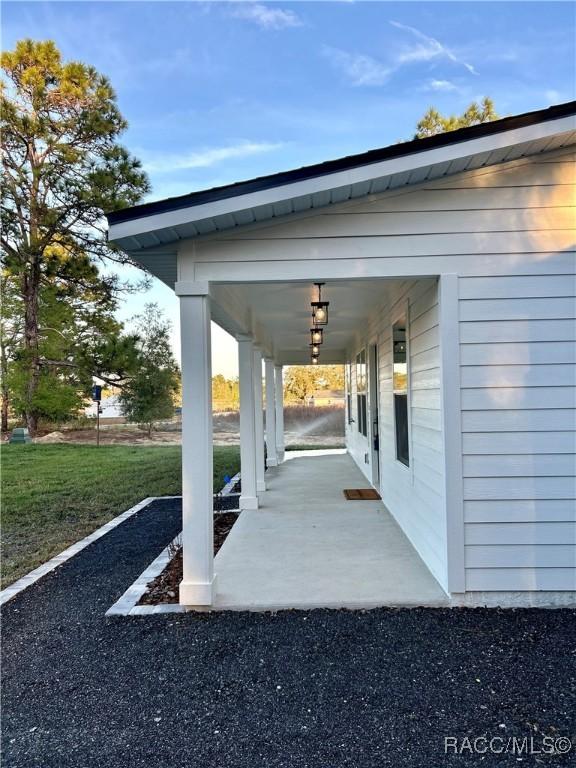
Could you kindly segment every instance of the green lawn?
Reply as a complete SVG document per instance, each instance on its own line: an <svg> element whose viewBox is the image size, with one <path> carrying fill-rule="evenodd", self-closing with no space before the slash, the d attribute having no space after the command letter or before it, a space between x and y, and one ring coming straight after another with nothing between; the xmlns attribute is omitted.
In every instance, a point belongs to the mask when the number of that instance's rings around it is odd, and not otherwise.
<svg viewBox="0 0 576 768"><path fill-rule="evenodd" d="M181 490L180 446L119 446L43 445L14 446L4 444L2 448L2 549L1 572L3 587L88 534L104 523L148 496L179 495ZM239 471L239 448L214 446L214 489L220 490L225 474L232 475Z"/></svg>

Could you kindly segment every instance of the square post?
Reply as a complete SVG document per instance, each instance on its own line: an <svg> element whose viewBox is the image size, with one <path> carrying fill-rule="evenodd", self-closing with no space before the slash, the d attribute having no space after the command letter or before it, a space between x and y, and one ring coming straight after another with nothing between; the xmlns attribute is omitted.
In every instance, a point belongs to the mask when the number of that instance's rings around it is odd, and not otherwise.
<svg viewBox="0 0 576 768"><path fill-rule="evenodd" d="M254 387L255 421L256 471L256 477L257 491L260 492L266 491L265 476L264 433L263 405L262 376L262 353L259 347L254 346Z"/></svg>
<svg viewBox="0 0 576 768"><path fill-rule="evenodd" d="M211 324L210 301L207 284L177 283L176 290L180 303L182 391L182 521L183 579L180 585L180 604L188 606L211 606L216 582L213 567L213 472L211 368Z"/></svg>
<svg viewBox="0 0 576 768"><path fill-rule="evenodd" d="M254 347L252 337L247 335L237 335L239 358L240 412L240 442L241 464L241 484L240 509L258 509L256 478L255 410L254 405Z"/></svg>
<svg viewBox="0 0 576 768"><path fill-rule="evenodd" d="M466 592L464 509L461 396L460 381L460 349L459 326L459 279L457 274L441 274L439 281L439 315L441 370L441 401L443 425L444 453L445 465L444 469L446 516L447 562L447 591L453 594Z"/></svg>
<svg viewBox="0 0 576 768"><path fill-rule="evenodd" d="M276 443L276 408L275 385L275 369L273 359L265 358L265 377L266 399L266 434L267 462L268 466L275 466L278 464Z"/></svg>
<svg viewBox="0 0 576 768"><path fill-rule="evenodd" d="M284 458L285 447L284 442L284 413L283 390L283 368L280 364L275 367L275 393L276 415L276 451L278 464L282 462Z"/></svg>

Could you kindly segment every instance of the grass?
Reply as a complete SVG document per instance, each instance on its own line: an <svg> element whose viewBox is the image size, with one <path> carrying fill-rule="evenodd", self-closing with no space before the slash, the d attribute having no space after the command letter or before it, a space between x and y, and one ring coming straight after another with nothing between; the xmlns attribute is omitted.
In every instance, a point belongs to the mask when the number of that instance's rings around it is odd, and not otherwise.
<svg viewBox="0 0 576 768"><path fill-rule="evenodd" d="M148 496L177 495L181 493L180 446L106 446L66 445L30 445L26 446L4 445L2 449L2 550L1 573L3 586L18 578L138 502ZM240 470L239 448L231 446L214 446L214 489L218 490L223 486L225 474L233 475Z"/></svg>

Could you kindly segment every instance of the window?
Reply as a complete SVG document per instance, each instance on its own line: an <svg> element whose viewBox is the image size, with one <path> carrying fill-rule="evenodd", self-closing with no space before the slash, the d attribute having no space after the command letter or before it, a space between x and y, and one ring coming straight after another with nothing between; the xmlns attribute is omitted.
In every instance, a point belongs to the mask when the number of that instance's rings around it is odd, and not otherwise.
<svg viewBox="0 0 576 768"><path fill-rule="evenodd" d="M349 425L353 422L352 411L352 364L350 363L346 365L346 399L347 421Z"/></svg>
<svg viewBox="0 0 576 768"><path fill-rule="evenodd" d="M407 362L408 358L406 324L405 318L393 324L393 386L396 456L397 460L406 466L410 464L408 411L408 367Z"/></svg>
<svg viewBox="0 0 576 768"><path fill-rule="evenodd" d="M367 377L366 350L364 349L356 356L356 373L357 395L358 430L362 435L367 436Z"/></svg>

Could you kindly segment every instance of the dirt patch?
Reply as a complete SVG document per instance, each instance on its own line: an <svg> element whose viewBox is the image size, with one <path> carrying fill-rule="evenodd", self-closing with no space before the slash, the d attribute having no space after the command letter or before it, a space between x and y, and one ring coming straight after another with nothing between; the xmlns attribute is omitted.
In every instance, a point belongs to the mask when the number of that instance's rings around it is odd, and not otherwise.
<svg viewBox="0 0 576 768"><path fill-rule="evenodd" d="M36 437L34 441L36 443L58 443L67 442L67 436L62 432L58 431L54 431L49 433L43 436Z"/></svg>
<svg viewBox="0 0 576 768"><path fill-rule="evenodd" d="M344 408L337 406L320 406L316 407L291 405L285 408L285 444L312 447L316 445L335 447L342 447L344 442ZM100 445L122 445L141 446L164 445L181 445L181 421L176 420L172 422L160 422L150 436L136 425L126 424L101 424L100 437ZM61 443L95 445L97 437L95 425L75 428L70 424L70 428L64 427L40 430L33 442L44 444ZM240 440L239 425L239 412L222 412L213 414L213 441L215 445L239 445ZM7 441L9 432L1 438Z"/></svg>
<svg viewBox="0 0 576 768"><path fill-rule="evenodd" d="M138 605L176 604L179 602L179 585L183 577L182 549L180 546L165 570L148 585L148 590L140 599ZM215 515L214 520L214 555L218 552L236 521L238 517L239 512L226 512Z"/></svg>
<svg viewBox="0 0 576 768"><path fill-rule="evenodd" d="M134 428L103 427L100 431L100 445L179 445L181 441L181 433L173 431L152 431L150 438L145 431ZM35 438L33 442L43 444L58 443L96 445L97 431L93 428L84 428L82 429L68 429L41 434Z"/></svg>

